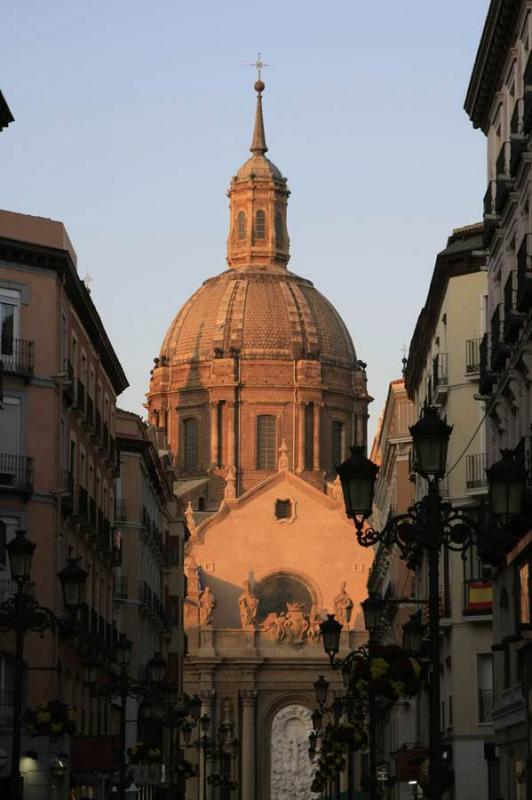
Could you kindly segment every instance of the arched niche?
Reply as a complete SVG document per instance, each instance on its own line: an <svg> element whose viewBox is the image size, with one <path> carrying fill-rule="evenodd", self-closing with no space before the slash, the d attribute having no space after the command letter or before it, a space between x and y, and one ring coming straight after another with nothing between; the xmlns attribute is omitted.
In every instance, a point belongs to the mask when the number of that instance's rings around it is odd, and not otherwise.
<svg viewBox="0 0 532 800"><path fill-rule="evenodd" d="M273 613L280 614L287 612L287 603L301 603L306 614L310 612L313 605L317 604L316 594L312 587L299 575L283 571L268 575L255 585L254 592L259 601L257 618L259 622L264 621L268 615Z"/></svg>

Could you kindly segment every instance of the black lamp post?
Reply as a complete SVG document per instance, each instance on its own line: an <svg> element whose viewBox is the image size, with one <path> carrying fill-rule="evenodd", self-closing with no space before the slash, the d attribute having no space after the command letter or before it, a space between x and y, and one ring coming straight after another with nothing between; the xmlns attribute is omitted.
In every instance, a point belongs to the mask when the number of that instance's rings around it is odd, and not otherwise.
<svg viewBox="0 0 532 800"><path fill-rule="evenodd" d="M443 502L439 490L439 481L445 476L448 445L452 427L439 417L435 407L425 406L419 421L410 428L413 442L414 470L428 481L428 494L406 512L390 519L383 530L379 532L366 525L365 521L372 513L374 489L379 468L369 460L360 448L353 448L351 457L337 468L343 491L347 515L354 520L359 545L370 547L381 541L385 546L397 545L409 567L419 563L424 554L427 558L429 578L429 619L430 673L429 800L440 800L449 776L441 757L440 726L440 683L439 679L440 659L439 630L439 559L442 546L457 551L465 551L477 533L476 523L461 510L455 510L448 504Z"/></svg>
<svg viewBox="0 0 532 800"><path fill-rule="evenodd" d="M57 629L61 622L50 609L40 606L25 589L31 578L32 560L36 545L26 538L26 531L18 530L15 537L6 546L11 576L17 586L17 591L0 605L0 632L15 631L15 667L11 764L11 783L10 794L11 800L21 800L23 792L20 770L22 699L23 656L25 635L29 632L43 633L47 630ZM88 574L74 563L71 571L62 570L59 574L64 594L72 601L68 607L68 611L75 612Z"/></svg>
<svg viewBox="0 0 532 800"><path fill-rule="evenodd" d="M190 700L189 709L193 722L199 722L199 735L197 741L191 742L191 736L194 725L188 723L184 729L184 738L185 746L197 748L198 752L202 754L203 778L203 798L206 800L207 794L207 783L219 788L219 800L229 800L232 791L237 788L237 784L231 778L231 762L237 758L240 750L240 743L238 739L231 737L231 723L221 723L214 737L209 736L211 718L206 714L201 715L201 699L196 695ZM207 763L208 759L214 768L211 773L207 776ZM200 795L200 782L198 777L198 799Z"/></svg>
<svg viewBox="0 0 532 800"><path fill-rule="evenodd" d="M133 644L124 634L120 634L116 647L114 661L118 664L119 670L118 674L113 675L111 681L106 685L97 687L97 665L91 661L85 662L85 681L89 688L91 694L111 698L120 698L121 703L120 712L119 739L120 745L120 762L118 796L117 800L125 800L127 765L126 738L127 704L128 697L140 697L146 690L146 685L134 679L129 672L132 656Z"/></svg>
<svg viewBox="0 0 532 800"><path fill-rule="evenodd" d="M376 699L372 681L370 680L368 684L368 717L369 739L369 800L377 800L377 764L376 741ZM376 634L381 621L383 610L383 599L379 596L371 595L361 603L363 612L366 630L368 631L368 657L372 658Z"/></svg>

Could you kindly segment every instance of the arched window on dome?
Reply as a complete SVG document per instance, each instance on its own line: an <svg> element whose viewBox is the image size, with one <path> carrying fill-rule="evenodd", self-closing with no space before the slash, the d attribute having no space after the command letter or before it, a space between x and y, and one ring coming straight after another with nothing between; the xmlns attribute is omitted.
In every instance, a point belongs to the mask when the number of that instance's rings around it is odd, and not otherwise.
<svg viewBox="0 0 532 800"><path fill-rule="evenodd" d="M256 444L256 465L258 470L275 470L277 461L276 432L276 417L273 415L260 415L257 417Z"/></svg>
<svg viewBox="0 0 532 800"><path fill-rule="evenodd" d="M345 447L345 427L343 422L338 420L333 420L332 424L331 439L331 450L332 472L334 472L337 466L341 464L344 459Z"/></svg>
<svg viewBox="0 0 532 800"><path fill-rule="evenodd" d="M257 239L264 239L266 235L266 218L264 210L260 209L256 212L255 221L255 234Z"/></svg>
<svg viewBox="0 0 532 800"><path fill-rule="evenodd" d="M198 470L199 466L199 427L197 418L192 417L183 420L183 449L184 459L183 466L185 472L194 472Z"/></svg>
<svg viewBox="0 0 532 800"><path fill-rule="evenodd" d="M246 216L244 212L240 211L237 217L237 223L238 239L241 240L245 239L246 235Z"/></svg>
<svg viewBox="0 0 532 800"><path fill-rule="evenodd" d="M275 229L277 244L282 246L284 238L283 222L281 214L277 213L275 217Z"/></svg>

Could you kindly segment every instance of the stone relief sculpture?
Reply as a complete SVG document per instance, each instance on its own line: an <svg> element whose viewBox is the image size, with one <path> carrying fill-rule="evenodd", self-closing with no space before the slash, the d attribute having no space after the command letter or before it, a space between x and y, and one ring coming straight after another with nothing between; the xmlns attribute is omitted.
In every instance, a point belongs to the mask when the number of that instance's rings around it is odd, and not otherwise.
<svg viewBox="0 0 532 800"><path fill-rule="evenodd" d="M251 589L249 581L245 581L243 585L244 590L238 600L240 615L241 627L244 629L254 625L256 619L259 601Z"/></svg>
<svg viewBox="0 0 532 800"><path fill-rule="evenodd" d="M287 611L279 613L273 612L268 615L262 625L262 631L267 638L277 642L285 642L297 647L303 645L310 638L316 642L320 634L319 624L320 620L316 607L312 606L314 610L313 622L310 615L305 613L303 604L298 602L286 603Z"/></svg>
<svg viewBox="0 0 532 800"><path fill-rule="evenodd" d="M346 583L342 582L339 593L334 600L336 618L344 627L348 627L351 617L354 605L353 601L346 590Z"/></svg>
<svg viewBox="0 0 532 800"><path fill-rule="evenodd" d="M312 728L310 710L298 704L291 704L280 710L275 716L272 724L271 739L271 753L270 796L271 800L310 800L319 796L311 792L311 786L313 775L313 769L308 754L308 736Z"/></svg>
<svg viewBox="0 0 532 800"><path fill-rule="evenodd" d="M216 606L216 600L214 594L208 585L202 592L199 597L199 622L201 626L212 626L214 610Z"/></svg>

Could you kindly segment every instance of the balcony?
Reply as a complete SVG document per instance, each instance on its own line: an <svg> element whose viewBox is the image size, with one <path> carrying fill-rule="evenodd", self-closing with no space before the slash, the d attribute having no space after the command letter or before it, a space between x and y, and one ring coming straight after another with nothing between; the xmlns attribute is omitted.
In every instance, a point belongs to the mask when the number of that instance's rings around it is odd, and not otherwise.
<svg viewBox="0 0 532 800"><path fill-rule="evenodd" d="M79 411L85 416L86 410L86 395L85 386L83 382L78 378L77 383L77 399L76 404Z"/></svg>
<svg viewBox="0 0 532 800"><path fill-rule="evenodd" d="M74 403L76 387L75 385L74 370L72 364L69 359L66 359L64 363L64 370L65 376L63 384L63 398L65 405L70 406Z"/></svg>
<svg viewBox="0 0 532 800"><path fill-rule="evenodd" d="M523 110L522 129L524 134L527 135L531 132L532 126L532 54L530 54L523 75L524 90L523 99Z"/></svg>
<svg viewBox="0 0 532 800"><path fill-rule="evenodd" d="M478 719L479 723L491 723L494 705L493 689L486 689L484 690L479 690L478 695Z"/></svg>
<svg viewBox="0 0 532 800"><path fill-rule="evenodd" d="M502 304L498 304L495 308L491 320L491 366L494 371L497 372L504 368L510 349L504 341L504 335L502 319Z"/></svg>
<svg viewBox="0 0 532 800"><path fill-rule="evenodd" d="M523 323L523 316L517 309L517 274L516 270L512 270L509 274L504 287L504 341L508 343L514 343L518 338L520 329Z"/></svg>
<svg viewBox="0 0 532 800"><path fill-rule="evenodd" d="M78 488L78 505L77 514L79 518L83 520L88 521L88 495L87 491L84 487L80 486Z"/></svg>
<svg viewBox="0 0 532 800"><path fill-rule="evenodd" d="M530 234L524 235L524 237L517 254L517 283L516 306L518 311L525 312L531 308L532 304L532 270L530 262L529 245L529 240Z"/></svg>
<svg viewBox="0 0 532 800"><path fill-rule="evenodd" d="M486 454L484 453L466 455L466 489L471 492L487 489L487 480L485 471L486 467Z"/></svg>
<svg viewBox="0 0 532 800"><path fill-rule="evenodd" d="M5 726L12 726L13 722L14 698L14 689L9 688L0 689L0 727Z"/></svg>
<svg viewBox="0 0 532 800"><path fill-rule="evenodd" d="M510 130L510 174L515 178L521 161L522 154L526 151L528 138L523 132L522 121L523 100L517 100L515 104L514 110L511 121Z"/></svg>
<svg viewBox="0 0 532 800"><path fill-rule="evenodd" d="M1 351L0 356L3 366L4 373L23 376L27 379L33 375L34 365L34 342L29 340L19 339L6 337L2 337L0 344Z"/></svg>
<svg viewBox="0 0 532 800"><path fill-rule="evenodd" d="M108 451L109 443L109 432L107 424L103 421L102 436L102 447L105 453L109 452Z"/></svg>
<svg viewBox="0 0 532 800"><path fill-rule="evenodd" d="M488 335L484 333L479 346L479 390L480 394L485 396L491 394L494 381L494 377L489 368L489 342Z"/></svg>
<svg viewBox="0 0 532 800"><path fill-rule="evenodd" d="M470 376L478 374L480 371L480 346L482 341L481 337L469 340L466 340L466 374Z"/></svg>
<svg viewBox="0 0 532 800"><path fill-rule="evenodd" d="M492 614L493 604L493 585L491 581L481 580L469 580L464 582L464 601L463 616L479 616Z"/></svg>
<svg viewBox="0 0 532 800"><path fill-rule="evenodd" d="M31 495L33 488L33 481L34 461L31 457L2 453L0 453L0 491L5 492L20 493L27 496Z"/></svg>
<svg viewBox="0 0 532 800"><path fill-rule="evenodd" d="M63 517L69 517L74 513L75 503L75 492L74 481L72 473L68 471L63 471L61 474L60 488L61 510Z"/></svg>
<svg viewBox="0 0 532 800"><path fill-rule="evenodd" d="M86 399L86 411L85 416L86 422L89 428L92 429L94 425L94 404L93 400L87 392Z"/></svg>
<svg viewBox="0 0 532 800"><path fill-rule="evenodd" d="M431 388L431 394L432 400L436 405L441 404L445 401L448 391L448 384L447 353L438 353L433 359L432 367Z"/></svg>
<svg viewBox="0 0 532 800"><path fill-rule="evenodd" d="M95 415L95 423L94 430L95 436L99 439L101 439L102 433L102 420L100 411L96 408Z"/></svg>
<svg viewBox="0 0 532 800"><path fill-rule="evenodd" d="M128 517L127 510L127 500L121 499L115 501L115 522L127 522Z"/></svg>
<svg viewBox="0 0 532 800"><path fill-rule="evenodd" d="M488 185L483 201L483 207L484 211L483 218L484 222L483 239L483 243L484 247L488 247L495 232L498 226L499 219L497 214L495 205L496 187L496 180L491 180Z"/></svg>
<svg viewBox="0 0 532 800"><path fill-rule="evenodd" d="M117 600L123 600L128 599L128 580L127 576L115 576L114 581L113 593L113 597Z"/></svg>
<svg viewBox="0 0 532 800"><path fill-rule="evenodd" d="M504 209L506 203L510 193L515 189L515 182L510 172L509 153L510 155L510 142L504 142L501 147L496 163L496 178L495 201L495 210L496 214L500 215Z"/></svg>

